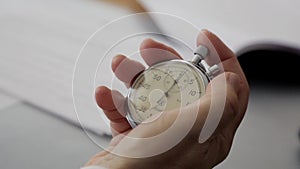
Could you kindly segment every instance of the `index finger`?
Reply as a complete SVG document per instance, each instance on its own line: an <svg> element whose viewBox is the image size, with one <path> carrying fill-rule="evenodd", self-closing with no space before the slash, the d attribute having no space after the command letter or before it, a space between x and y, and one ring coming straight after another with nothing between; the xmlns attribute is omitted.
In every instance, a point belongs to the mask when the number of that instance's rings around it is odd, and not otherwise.
<svg viewBox="0 0 300 169"><path fill-rule="evenodd" d="M170 60L177 59L182 59L182 58L177 51L170 47L166 45L159 42L155 41L151 39L146 39L141 43L140 48L140 52L143 59L147 64L147 65L151 66L157 63Z"/></svg>

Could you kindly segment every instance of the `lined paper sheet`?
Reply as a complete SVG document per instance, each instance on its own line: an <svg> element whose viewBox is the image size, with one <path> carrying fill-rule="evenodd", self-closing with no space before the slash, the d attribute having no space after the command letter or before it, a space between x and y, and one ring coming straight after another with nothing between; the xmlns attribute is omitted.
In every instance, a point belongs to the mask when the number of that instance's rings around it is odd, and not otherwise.
<svg viewBox="0 0 300 169"><path fill-rule="evenodd" d="M60 117L79 125L73 104L72 95L72 76L75 62L81 48L90 35L95 32L98 28L119 17L130 14L129 11L104 3L98 1L88 0L30 0L26 1L18 0L1 0L0 6L0 89L8 92L37 106L47 110ZM90 116L89 112L96 111L101 114L101 110L96 106L93 95L87 95L85 91L95 89L86 89L90 86L82 88L80 97L86 104L85 108L86 114L80 120L84 125L87 128L101 134L106 133L110 133L109 128L102 120L100 116ZM95 43L97 49L102 50L107 50L106 39ZM136 24L137 29L141 28ZM109 79L110 77L102 77Z"/></svg>

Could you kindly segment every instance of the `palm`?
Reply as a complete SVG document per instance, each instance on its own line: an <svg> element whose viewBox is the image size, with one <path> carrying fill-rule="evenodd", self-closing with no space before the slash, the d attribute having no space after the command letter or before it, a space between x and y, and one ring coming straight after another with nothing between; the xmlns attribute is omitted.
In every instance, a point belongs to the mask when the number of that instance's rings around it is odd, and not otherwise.
<svg viewBox="0 0 300 169"><path fill-rule="evenodd" d="M166 164L160 160L173 161L167 164L166 168L171 168L170 166L177 168L210 168L216 165L225 159L230 150L235 132L239 125L245 113L248 101L249 89L246 79L235 56L216 36L209 32L205 31L204 35L209 39L220 56L226 75L227 80L234 78L240 85L229 86L228 91L234 91L230 93L226 102L223 116L217 129L214 133L206 142L199 144L199 134L203 126L209 107L211 94L205 95L201 104L209 106L201 107L201 111L198 112L197 120L191 131L176 146L164 153L151 157L144 158L137 160L131 159L127 160L127 165L133 168L137 168L148 165L154 168L154 165L160 165L156 168L163 168ZM163 131L169 127L174 121L174 116L177 117L177 111L166 114L166 118L160 118L157 120L164 120L163 124L158 122L156 126L146 125L142 125L132 129L124 116L126 112L123 110L125 99L118 91L113 91L101 85L96 92L96 100L98 104L102 109L111 122L111 128L114 137L111 143L110 150L119 149L125 153L129 153L130 147L139 147L139 142L132 143L122 137L127 134L130 136L139 138L150 137ZM156 63L167 60L176 59L182 59L174 49L152 40L145 40L141 46L141 55L146 63L150 66ZM140 63L129 59L126 56L120 55L114 58L112 64L112 69L117 77L124 82L126 86L130 86L136 76L146 68ZM154 48L167 51L171 54L164 57L147 50ZM97 163L101 158L110 152L102 152L91 160L89 164ZM200 34L197 45L204 43L201 37L204 34ZM188 155L188 157L183 159L181 155ZM218 77L210 83L217 82ZM207 93L210 93L210 86L207 90ZM160 141L154 144L161 144ZM123 150L125 144L127 148Z"/></svg>

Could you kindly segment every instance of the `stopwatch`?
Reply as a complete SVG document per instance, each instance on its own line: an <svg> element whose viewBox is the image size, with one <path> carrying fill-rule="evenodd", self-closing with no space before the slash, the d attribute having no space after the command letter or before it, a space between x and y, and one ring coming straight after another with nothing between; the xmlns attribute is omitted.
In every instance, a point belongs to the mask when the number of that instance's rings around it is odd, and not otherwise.
<svg viewBox="0 0 300 169"><path fill-rule="evenodd" d="M149 118L154 117L165 111L176 109L186 106L193 103L205 94L206 88L211 79L220 71L219 67L217 65L209 66L204 60L208 55L209 52L207 47L203 46L199 46L194 53L194 58L190 61L176 59L158 63L148 68L139 75L138 76L133 83L128 92L126 100L126 110L127 112L126 117L129 123L133 128Z"/></svg>

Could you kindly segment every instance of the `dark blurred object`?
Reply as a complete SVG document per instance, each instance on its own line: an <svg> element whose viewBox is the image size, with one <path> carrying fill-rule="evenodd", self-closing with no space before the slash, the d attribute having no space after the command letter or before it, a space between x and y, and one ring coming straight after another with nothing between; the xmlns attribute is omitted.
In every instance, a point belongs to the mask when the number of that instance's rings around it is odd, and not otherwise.
<svg viewBox="0 0 300 169"><path fill-rule="evenodd" d="M295 87L300 87L300 50L295 48L287 47L279 45L275 45L258 44L247 48L237 53L238 59L244 71L249 82L250 86L255 85L266 85L270 87L284 87L288 86Z"/></svg>
<svg viewBox="0 0 300 169"><path fill-rule="evenodd" d="M273 88L286 89L283 91L293 91L300 88L300 50L295 48L287 47L279 45L273 45L259 44L244 49L237 53L238 59L241 65L249 83L251 87L254 86L262 86L265 88ZM300 141L300 129L297 135Z"/></svg>
<svg viewBox="0 0 300 169"><path fill-rule="evenodd" d="M300 131L299 129L298 136L300 142Z"/></svg>

